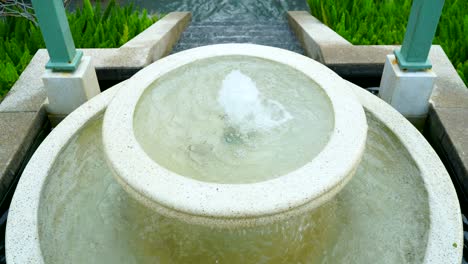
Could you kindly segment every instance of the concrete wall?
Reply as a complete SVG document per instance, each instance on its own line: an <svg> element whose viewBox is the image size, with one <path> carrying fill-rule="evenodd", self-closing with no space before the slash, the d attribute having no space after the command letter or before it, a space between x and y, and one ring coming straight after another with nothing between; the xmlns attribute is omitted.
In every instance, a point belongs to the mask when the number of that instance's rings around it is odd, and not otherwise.
<svg viewBox="0 0 468 264"><path fill-rule="evenodd" d="M34 142L39 142L44 137L43 132L48 130L50 126L44 107L46 97L41 78L48 55L46 50L39 50L12 89L0 104L0 198L4 198L6 194L18 177L21 167L27 160L27 155L35 149ZM438 76L435 89L432 94L430 112L424 128L424 134L434 147L452 175L453 180L457 182L468 192L468 90L440 46L434 45L431 50L430 55L434 70ZM307 12L296 11L288 13L289 24L302 44L307 55L323 63L343 77L364 87L371 86L378 86L383 69L386 55L392 53L396 46L354 46L312 16ZM100 84L101 90L129 77L148 64L168 54L190 21L191 15L185 12L175 12L168 15L118 49L84 49L84 54L92 57ZM468 197L468 193L463 193L464 197Z"/></svg>
<svg viewBox="0 0 468 264"><path fill-rule="evenodd" d="M49 58L46 49L41 49L35 55L18 80L4 99L0 103L0 196L1 202L0 207L5 208L4 203L9 203L8 191L14 188L22 168L27 163L29 156L50 130L50 123L45 111L46 95L41 78L45 70L45 65ZM113 49L82 49L85 56L91 56L96 69L97 76L101 84L101 90L114 83L128 78L140 69L169 53L191 20L191 14L187 12L174 12L167 15L121 47Z"/></svg>
<svg viewBox="0 0 468 264"><path fill-rule="evenodd" d="M430 110L427 120L423 125L424 129L423 133L435 149L451 174L453 181L464 187L458 190L460 196L468 203L468 90L443 50L439 45L433 45L429 56L437 77L430 101ZM308 56L321 62L345 78L362 86L378 86L380 81L386 56L399 46L369 45L352 45L336 33L307 12L303 11L292 11L287 13L290 26L301 42Z"/></svg>

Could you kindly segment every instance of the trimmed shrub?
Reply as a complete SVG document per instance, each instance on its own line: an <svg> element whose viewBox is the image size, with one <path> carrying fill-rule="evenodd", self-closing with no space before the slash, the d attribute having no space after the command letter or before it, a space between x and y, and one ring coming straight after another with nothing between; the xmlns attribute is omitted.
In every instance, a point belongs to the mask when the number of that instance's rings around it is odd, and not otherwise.
<svg viewBox="0 0 468 264"><path fill-rule="evenodd" d="M146 10L137 10L131 5L121 7L113 0L111 0L104 10L98 2L93 7L89 0L83 0L83 9L78 9L74 12L67 12L70 29L72 33L76 47L81 48L112 48L119 47L151 25L158 19L156 16L149 16ZM0 19L0 99L6 94L19 77L38 49L45 47L39 27L29 20L19 17L5 17Z"/></svg>
<svg viewBox="0 0 468 264"><path fill-rule="evenodd" d="M358 45L371 45L376 44L381 45L385 44L389 45L402 43L404 36L412 2L412 0L307 0L311 9L311 13L325 24L352 43ZM468 15L467 17L468 4L468 0L446 0L445 4L434 40L433 44L440 44L463 80L468 86Z"/></svg>

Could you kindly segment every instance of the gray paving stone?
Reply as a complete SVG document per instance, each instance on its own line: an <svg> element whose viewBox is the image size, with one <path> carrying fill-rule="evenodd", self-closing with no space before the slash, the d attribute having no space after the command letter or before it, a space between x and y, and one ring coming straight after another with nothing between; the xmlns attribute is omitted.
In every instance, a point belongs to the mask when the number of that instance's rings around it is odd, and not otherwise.
<svg viewBox="0 0 468 264"><path fill-rule="evenodd" d="M46 49L41 49L36 52L33 58L14 85L10 91L0 104L0 112L27 111L37 111L41 108L46 96L41 77L45 70L44 66L49 59Z"/></svg>
<svg viewBox="0 0 468 264"><path fill-rule="evenodd" d="M433 65L433 69L437 76L438 77L435 82L435 87L431 96L431 102L438 108L468 108L468 90L466 86L451 63L441 46L437 45L432 45L430 53L430 59Z"/></svg>
<svg viewBox="0 0 468 264"><path fill-rule="evenodd" d="M435 82L435 86L431 98L431 103L437 107L450 108L468 108L468 90L443 50L439 45L432 45L430 52L429 57L433 66L432 70L436 73L437 77ZM370 74L376 74L380 75L383 69L383 65L387 54L392 54L395 49L399 48L399 46L393 45L363 45L359 46L347 45L322 45L321 50L322 58L321 62L329 66L347 65L361 71L369 70L373 72Z"/></svg>
<svg viewBox="0 0 468 264"><path fill-rule="evenodd" d="M182 35L180 40L171 53L175 53L184 50L207 45L229 43L248 43L271 46L290 50L298 53L303 54L302 48L294 35L290 29L286 20L279 21L234 21L212 22L193 22Z"/></svg>
<svg viewBox="0 0 468 264"><path fill-rule="evenodd" d="M44 110L40 110L39 112L0 112L0 196L1 200L13 182L22 162L24 159L31 145L38 134L47 118Z"/></svg>
<svg viewBox="0 0 468 264"><path fill-rule="evenodd" d="M163 18L132 39L120 48L116 49L82 49L85 55L93 57L93 64L97 70L112 68L141 68L158 59L166 55L170 50L173 45L178 39L181 33L189 23L191 15L186 12L169 13ZM36 53L31 61L21 75L10 91L0 104L0 112L33 111L38 111L42 106L46 98L46 94L41 77L45 70L44 66L49 59L48 52L44 49L40 49Z"/></svg>
<svg viewBox="0 0 468 264"><path fill-rule="evenodd" d="M426 137L430 140L431 144L436 150L450 172L454 180L458 182L459 186L462 186L466 201L468 201L468 108L445 108L431 107L425 131Z"/></svg>

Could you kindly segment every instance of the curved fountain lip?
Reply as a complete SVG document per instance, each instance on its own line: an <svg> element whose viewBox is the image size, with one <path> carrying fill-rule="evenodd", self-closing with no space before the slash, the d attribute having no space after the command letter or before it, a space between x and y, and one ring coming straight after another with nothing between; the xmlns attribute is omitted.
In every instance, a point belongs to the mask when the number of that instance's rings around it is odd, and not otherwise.
<svg viewBox="0 0 468 264"><path fill-rule="evenodd" d="M105 153L117 179L125 190L141 201L169 216L183 217L188 213L191 222L218 224L229 219L244 219L247 223L251 217L268 219L277 214L285 215L315 208L334 196L351 178L363 154L367 131L367 123L363 109L343 79L321 64L301 55L277 48L248 44L220 44L193 49L175 54L160 60L143 69L127 81L127 85L118 92L106 111L103 124L103 141ZM223 184L204 182L182 176L170 171L159 165L146 154L135 137L133 125L134 112L141 95L155 80L177 68L195 61L216 56L248 56L272 61L292 67L315 81L325 92L330 99L334 114L334 128L327 144L317 156L304 166L278 178L250 184Z"/></svg>
<svg viewBox="0 0 468 264"><path fill-rule="evenodd" d="M40 221L39 214L42 191L50 179L50 172L62 151L79 132L85 126L102 114L118 90L127 83L122 82L92 99L72 113L57 126L41 144L28 163L20 179L10 206L5 237L7 263L14 264L32 263L43 264L44 260L41 248L39 230ZM408 151L420 170L424 185L429 195L430 221L428 233L428 242L423 263L460 263L463 251L463 232L460 207L454 187L444 166L435 152L421 134L402 116L390 106L381 100L359 87L347 82L347 84L357 96L362 105L389 128L401 142Z"/></svg>

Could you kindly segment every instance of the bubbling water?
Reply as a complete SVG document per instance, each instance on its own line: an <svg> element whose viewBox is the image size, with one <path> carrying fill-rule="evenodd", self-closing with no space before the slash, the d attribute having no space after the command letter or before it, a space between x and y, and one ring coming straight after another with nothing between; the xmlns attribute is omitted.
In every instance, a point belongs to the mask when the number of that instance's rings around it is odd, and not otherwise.
<svg viewBox="0 0 468 264"><path fill-rule="evenodd" d="M223 81L222 87L219 92L218 101L224 110L230 123L235 126L240 127L241 133L245 134L261 130L267 131L284 123L293 118L292 115L286 110L282 104L274 100L263 98L256 86L253 80L238 70L234 70L227 75Z"/></svg>
<svg viewBox="0 0 468 264"><path fill-rule="evenodd" d="M271 61L255 58L235 56L226 56L221 58L201 60L179 68L155 81L143 94L137 105L134 116L134 127L135 137L147 155L160 165L175 173L202 181L222 183L249 183L262 181L278 177L299 168L312 160L321 151L328 141L334 127L333 109L326 93L313 81L302 73L288 66Z"/></svg>
<svg viewBox="0 0 468 264"><path fill-rule="evenodd" d="M264 226L226 230L188 224L162 216L144 206L127 194L113 176L102 149L102 116L81 130L64 149L53 166L42 191L39 213L39 235L45 263L100 263L124 264L142 263L350 263L371 264L422 263L427 243L427 233L430 224L428 196L420 172L409 154L389 129L372 116L368 114L369 130L364 157L354 177L335 198L309 214Z"/></svg>

